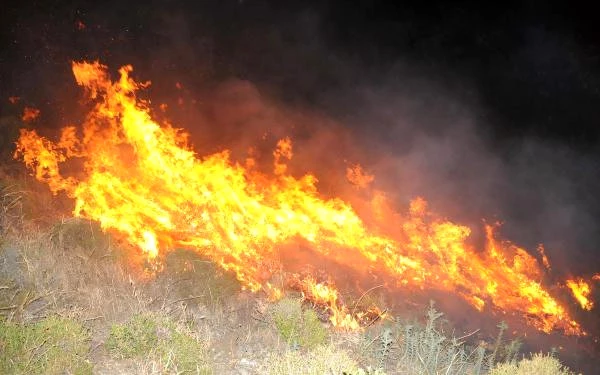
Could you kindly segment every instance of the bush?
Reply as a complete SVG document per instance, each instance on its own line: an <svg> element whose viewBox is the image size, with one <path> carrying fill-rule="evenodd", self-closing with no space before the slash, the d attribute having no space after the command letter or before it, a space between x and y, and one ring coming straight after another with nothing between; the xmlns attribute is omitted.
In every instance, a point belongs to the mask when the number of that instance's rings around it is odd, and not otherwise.
<svg viewBox="0 0 600 375"><path fill-rule="evenodd" d="M189 333L177 331L172 331L169 339L161 340L158 351L166 368L172 370L176 373L212 374L212 372L208 364L206 358L205 347L202 343Z"/></svg>
<svg viewBox="0 0 600 375"><path fill-rule="evenodd" d="M146 357L160 365L165 372L207 374L213 373L206 358L205 347L192 333L165 317L147 314L135 315L129 322L122 324L116 324L112 326L106 346L112 356L118 359L142 357Z"/></svg>
<svg viewBox="0 0 600 375"><path fill-rule="evenodd" d="M561 365L558 359L550 355L545 355L541 353L537 353L530 358L525 358L517 363L514 362L501 364L491 370L489 375L528 375L532 374L541 375L568 375L573 374L569 369Z"/></svg>
<svg viewBox="0 0 600 375"><path fill-rule="evenodd" d="M114 357L121 358L131 358L139 355L146 354L153 350L158 345L157 325L153 318L147 315L136 315L128 322L124 324L114 324L111 328L110 334L106 344L109 351Z"/></svg>
<svg viewBox="0 0 600 375"><path fill-rule="evenodd" d="M380 370L389 370L394 373L405 374L438 374L438 373L459 375L465 374L480 375L486 373L485 356L485 349L480 346L471 349L461 340L447 336L444 332L439 319L444 315L433 308L433 304L427 312L425 325L398 322L394 324L384 326L375 337L365 336L363 345L360 351L365 363L368 363Z"/></svg>
<svg viewBox="0 0 600 375"><path fill-rule="evenodd" d="M69 319L58 317L50 317L36 323L23 325L0 320L0 373L7 374L61 374L65 373L82 374L92 374L92 365L88 358L90 350L90 334L81 324Z"/></svg>
<svg viewBox="0 0 600 375"><path fill-rule="evenodd" d="M275 305L273 313L273 319L278 331L287 342L292 345L299 345L307 348L311 348L324 343L327 337L327 330L319 320L314 310L310 309L303 310L300 299L284 298Z"/></svg>

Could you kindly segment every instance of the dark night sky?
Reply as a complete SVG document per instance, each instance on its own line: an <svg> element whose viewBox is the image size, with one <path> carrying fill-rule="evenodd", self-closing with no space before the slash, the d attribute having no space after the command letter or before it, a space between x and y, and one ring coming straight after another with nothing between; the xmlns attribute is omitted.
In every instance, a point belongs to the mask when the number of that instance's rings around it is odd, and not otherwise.
<svg viewBox="0 0 600 375"><path fill-rule="evenodd" d="M363 1L346 5L342 2L282 2L226 1L168 2L148 1L138 5L125 1L82 2L77 1L15 2L3 3L0 61L0 89L8 94L31 96L34 87L66 81L67 62L74 58L98 58L109 63L133 63L138 70L153 69L188 73L202 65L202 77L236 76L270 86L291 101L305 101L336 110L330 101L325 100L328 93L391 78L388 74L400 60L418 68L415 74L431 77L445 85L456 95L468 97L475 92L483 107L493 120L488 123L498 135L511 136L526 134L557 139L581 147L598 149L600 106L600 36L591 8L548 5L540 1L527 1L517 6L482 4L478 6L422 3L418 6L403 5L399 2ZM77 31L76 21L84 22L86 30Z"/></svg>

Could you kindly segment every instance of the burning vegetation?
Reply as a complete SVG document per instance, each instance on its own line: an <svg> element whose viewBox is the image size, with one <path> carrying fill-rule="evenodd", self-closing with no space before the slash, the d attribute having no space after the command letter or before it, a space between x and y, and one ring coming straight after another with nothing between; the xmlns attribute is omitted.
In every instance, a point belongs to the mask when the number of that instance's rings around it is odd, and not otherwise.
<svg viewBox="0 0 600 375"><path fill-rule="evenodd" d="M339 198L326 199L318 192L316 176L310 173L297 178L288 172L287 163L294 155L290 138L281 139L273 153L273 172L260 171L250 156L243 165L232 161L228 149L200 158L189 144L187 134L167 123L157 123L151 116L148 103L136 97L136 92L150 83L137 83L130 76L132 66L121 67L119 80L111 81L107 68L99 63L74 62L73 71L77 83L85 88L93 107L81 127L69 126L62 129L60 139L55 142L41 136L34 130L21 130L15 157L22 159L40 181L46 183L54 194L63 192L75 201L74 215L98 221L103 229L120 235L158 265L167 252L179 248L192 249L210 258L227 270L233 271L240 282L252 292L263 291L273 298L280 298L285 285L301 290L305 298L327 310L332 324L340 328L358 329L365 316L377 317L382 314L375 306L361 312L348 308L341 300L332 275L328 278L294 273L280 262L280 248L301 242L319 255L357 269L374 268L390 276L385 287L412 290L435 289L459 295L478 310L491 308L524 315L533 327L548 333L558 329L569 335L584 335L584 329L541 281L550 265L541 247L542 261L538 260L526 250L494 236L496 225L485 224L485 249L477 249L469 240L471 229L430 212L425 198L415 197L406 212L396 211L381 192L373 193L368 221L349 203ZM592 309L589 285L580 280L566 283L584 310ZM358 165L348 169L347 177L358 190L367 186L375 179ZM67 175L63 166L74 160L81 161L82 168L75 174ZM274 281L283 276L284 284Z"/></svg>

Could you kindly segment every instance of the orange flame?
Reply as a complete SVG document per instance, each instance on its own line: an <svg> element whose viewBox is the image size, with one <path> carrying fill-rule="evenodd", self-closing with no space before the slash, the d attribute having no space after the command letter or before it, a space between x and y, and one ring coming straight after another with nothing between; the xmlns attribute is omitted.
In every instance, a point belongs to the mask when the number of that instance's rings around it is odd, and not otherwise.
<svg viewBox="0 0 600 375"><path fill-rule="evenodd" d="M325 307L331 313L330 317L330 321L334 326L351 330L355 330L360 327L359 323L355 317L351 315L345 306L340 305L338 291L333 286L317 282L313 277L308 277L303 280L298 281L298 286L303 292L304 298L313 302L318 305Z"/></svg>
<svg viewBox="0 0 600 375"><path fill-rule="evenodd" d="M366 173L360 165L356 164L356 165L347 168L346 173L346 177L348 181L358 188L361 189L367 188L374 180L374 176Z"/></svg>
<svg viewBox="0 0 600 375"><path fill-rule="evenodd" d="M130 76L132 66L121 67L119 81L111 82L106 67L98 63L73 63L73 70L77 83L85 88L95 105L80 129L65 127L58 143L39 136L35 131L22 130L15 157L21 157L39 180L46 183L54 194L62 191L75 200L74 215L98 221L104 229L119 233L153 259L162 253L180 247L193 249L211 258L225 269L233 271L244 286L253 291L263 290L275 298L281 295L281 290L270 283L271 270L279 268L277 253L280 247L302 239L316 252L359 270L376 266L400 287L422 289L428 288L457 293L480 311L488 305L500 310L519 312L530 318L530 324L546 333L558 328L569 334L585 334L579 325L540 282L543 270L532 255L509 242L496 240L493 226L486 225L487 247L481 252L469 245L470 229L429 213L425 199L413 199L406 214L395 213L382 193L375 193L372 204L373 216L381 228L393 224L395 235L384 235L381 229L367 225L350 204L338 198L324 199L316 189L316 176L309 173L297 179L288 173L286 162L293 157L292 141L287 138L279 141L274 152L274 172L270 176L254 169L252 159L243 166L231 161L227 150L200 159L187 143L187 134L166 124L160 125L151 118L147 103L136 98L135 91L148 85L135 82ZM309 277L297 282L306 298L327 308L333 325L355 329L360 315L348 312L332 283L324 284ZM63 175L60 168L69 159L83 159L83 170L76 177ZM373 180L360 169L350 171L351 179Z"/></svg>
<svg viewBox="0 0 600 375"><path fill-rule="evenodd" d="M590 299L591 289L590 285L581 278L573 279L566 280L566 285L571 291L573 295L580 305L584 310L591 310L594 305Z"/></svg>

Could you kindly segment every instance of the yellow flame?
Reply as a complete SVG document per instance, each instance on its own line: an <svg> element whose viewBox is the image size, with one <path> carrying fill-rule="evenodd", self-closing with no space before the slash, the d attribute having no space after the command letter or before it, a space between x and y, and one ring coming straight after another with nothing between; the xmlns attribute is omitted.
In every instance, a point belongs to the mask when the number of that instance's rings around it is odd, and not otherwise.
<svg viewBox="0 0 600 375"><path fill-rule="evenodd" d="M566 285L571 291L573 295L580 305L584 310L591 310L594 305L590 299L591 289L590 285L581 278L576 279L572 279L566 280Z"/></svg>
<svg viewBox="0 0 600 375"><path fill-rule="evenodd" d="M414 198L407 213L395 212L380 191L373 196L372 213L375 223L369 227L350 204L338 198L324 199L317 190L315 176L310 173L298 178L288 174L286 162L293 157L292 141L287 138L280 141L273 153L274 169L270 175L256 171L250 161L244 166L231 161L227 150L201 158L188 145L187 134L166 124L160 125L151 118L147 103L136 98L136 91L150 83L139 84L130 78L131 66L121 67L119 81L111 81L106 67L98 63L74 62L73 70L77 83L84 87L95 104L81 128L65 127L58 142L53 142L30 130L21 130L16 153L55 194L62 191L75 200L74 215L98 221L104 229L119 233L153 259L176 247L191 248L211 258L225 269L233 271L244 286L253 291L263 290L273 298L279 298L283 291L271 284L271 270L279 268L277 253L281 245L292 244L301 239L309 244L313 251L356 269L375 267L395 281L398 288L435 289L456 293L480 311L488 306L505 311L515 311L534 318L530 324L543 331L560 329L569 334L583 334L581 328L539 281L543 271L536 259L523 249L494 237L494 226L486 225L487 247L482 252L469 245L470 228L453 223L430 212L423 198ZM332 283L323 284L308 276L298 284L306 297L330 311L332 324L351 329L357 328L360 315L348 312ZM64 177L60 167L69 159L82 159L84 168L76 176ZM373 179L357 167L349 172L350 180L365 186ZM391 226L395 235L384 234L382 228Z"/></svg>

